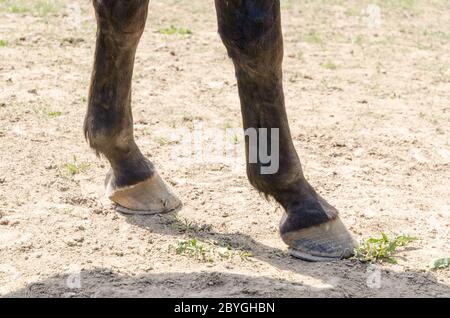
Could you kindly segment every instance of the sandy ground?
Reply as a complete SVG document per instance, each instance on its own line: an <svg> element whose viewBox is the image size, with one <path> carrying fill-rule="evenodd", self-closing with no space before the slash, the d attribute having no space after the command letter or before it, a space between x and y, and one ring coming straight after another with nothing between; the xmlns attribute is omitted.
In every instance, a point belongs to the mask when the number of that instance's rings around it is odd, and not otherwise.
<svg viewBox="0 0 450 318"><path fill-rule="evenodd" d="M230 162L219 157L180 155L181 137L196 130L204 132L203 147L223 140L235 151L242 147L242 133L221 137L224 129L242 127L233 69L217 34L213 1L152 0L148 24L137 55L134 82L134 115L137 142L183 199L184 207L177 216L125 217L115 212L103 193L103 180L109 166L104 159L98 159L85 143L82 130L95 38L94 13L89 1L61 1L56 6L44 1L0 0L0 292L1 296L76 297L120 296L167 297L245 296L256 297L450 296L450 270L430 271L429 264L433 259L450 256L450 129L450 13L446 0L394 0L377 2L379 7L369 6L369 1L283 1L283 22L285 41L285 84L288 112L296 146L302 158L305 173L313 185L341 211L342 217L359 241L383 232L391 234L407 234L420 238L398 255L398 264L369 265L350 260L333 263L312 264L291 258L276 232L281 212L275 203L266 201L249 185L244 172L244 160L239 150ZM191 256L175 252L184 241L196 239L204 251ZM172 25L177 31L166 30Z"/></svg>

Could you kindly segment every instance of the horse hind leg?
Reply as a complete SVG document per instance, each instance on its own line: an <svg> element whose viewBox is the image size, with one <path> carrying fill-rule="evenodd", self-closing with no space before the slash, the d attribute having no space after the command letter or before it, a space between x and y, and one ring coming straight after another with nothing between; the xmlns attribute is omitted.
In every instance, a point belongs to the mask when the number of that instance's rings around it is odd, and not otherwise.
<svg viewBox="0 0 450 318"><path fill-rule="evenodd" d="M97 153L105 156L111 164L111 170L107 175L105 183L107 196L115 203L118 211L130 214L150 214L170 212L180 207L181 202L159 175L150 161L144 157L134 139L131 103L131 87L134 64L135 54L139 41L144 30L148 7L148 0L119 0L115 1L105 0L93 0L98 25L95 57L90 89L88 108L84 124L85 135L90 145Z"/></svg>
<svg viewBox="0 0 450 318"><path fill-rule="evenodd" d="M351 256L356 244L338 216L338 211L321 197L306 180L303 174L299 158L293 144L285 109L282 76L283 43L282 38L279 0L215 0L220 34L235 67L245 130L257 131L259 129L278 129L279 152L278 157L278 170L267 174L261 172L268 166L259 157L257 162L250 162L247 157L247 174L252 185L260 191L275 198L284 207L285 213L280 225L280 234L285 243L290 246L292 255L305 260L314 261L329 261ZM246 155L259 150L250 144L250 139L246 139ZM259 133L258 139L268 137Z"/></svg>

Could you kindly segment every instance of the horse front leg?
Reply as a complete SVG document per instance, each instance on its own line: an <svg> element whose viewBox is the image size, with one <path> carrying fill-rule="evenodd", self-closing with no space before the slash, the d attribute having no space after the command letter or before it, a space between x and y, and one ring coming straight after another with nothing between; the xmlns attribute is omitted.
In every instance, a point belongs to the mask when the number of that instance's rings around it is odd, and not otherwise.
<svg viewBox="0 0 450 318"><path fill-rule="evenodd" d="M94 66L92 75L87 113L85 119L84 128L86 137L90 145L97 153L105 156L111 164L111 169L106 178L105 184L108 197L117 204L117 210L125 213L142 214L164 213L178 208L181 204L180 200L172 193L166 184L157 173L152 163L144 157L134 140L131 104L131 87L135 56L136 50L145 26L148 8L148 0L93 0L97 21L97 37Z"/></svg>
<svg viewBox="0 0 450 318"><path fill-rule="evenodd" d="M279 0L215 0L220 34L235 67L241 104L244 126L249 136L253 135L257 137L257 143L251 138L246 138L247 173L251 184L260 191L275 198L284 208L285 214L281 222L280 231L282 239L291 247L292 255L310 261L334 260L351 256L355 246L355 242L339 218L337 210L322 198L305 179L299 158L293 144L285 109L282 76L283 43L282 36ZM276 169L270 169L260 153L261 147L261 139L268 139L269 134L275 137L269 139L279 144L271 146L272 158L277 160ZM262 140L263 144L267 144L267 140Z"/></svg>

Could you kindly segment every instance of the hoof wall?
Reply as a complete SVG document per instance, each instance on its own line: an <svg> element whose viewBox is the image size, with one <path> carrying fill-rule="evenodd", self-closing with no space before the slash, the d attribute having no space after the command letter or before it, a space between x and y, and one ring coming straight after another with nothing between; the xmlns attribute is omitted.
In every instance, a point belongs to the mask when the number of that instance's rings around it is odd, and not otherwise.
<svg viewBox="0 0 450 318"><path fill-rule="evenodd" d="M282 239L290 246L290 254L294 257L307 261L316 262L326 262L344 259L351 257L357 244L340 219L337 218L328 222L312 227L284 234Z"/></svg>
<svg viewBox="0 0 450 318"><path fill-rule="evenodd" d="M175 195L160 176L156 173L149 179L129 187L114 189L111 180L109 180L106 191L109 199L115 203L116 210L121 213L131 215L150 215L168 213L181 208L182 204L181 200Z"/></svg>

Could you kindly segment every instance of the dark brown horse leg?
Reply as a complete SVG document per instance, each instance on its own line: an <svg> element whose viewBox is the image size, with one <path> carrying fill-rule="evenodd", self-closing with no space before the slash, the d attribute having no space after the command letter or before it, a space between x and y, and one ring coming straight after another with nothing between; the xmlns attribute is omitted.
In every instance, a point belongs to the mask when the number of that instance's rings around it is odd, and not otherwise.
<svg viewBox="0 0 450 318"><path fill-rule="evenodd" d="M283 44L280 19L280 0L215 0L220 35L234 64L237 78L245 130L257 128L278 129L279 139L279 170L271 174L263 174L261 169L267 165L259 157L256 163L247 163L247 172L250 182L260 191L275 198L283 207L286 213L281 222L280 229L282 239L291 247L292 255L307 260L315 261L339 259L351 256L356 243L339 219L337 210L319 196L304 178L299 158L293 146L285 108L282 81ZM258 147L253 147L246 138L246 150L247 160ZM258 138L264 138L258 133Z"/></svg>
<svg viewBox="0 0 450 318"><path fill-rule="evenodd" d="M133 123L131 107L131 86L135 54L139 41L144 29L148 10L148 0L93 0L98 24L95 60L91 83L88 109L84 124L85 134L91 147L108 159L112 168L106 179L106 188L108 197L117 204L117 209L122 212L129 213L147 214L168 212L180 206L180 202L159 176L152 163L143 156L134 140L133 131Z"/></svg>

